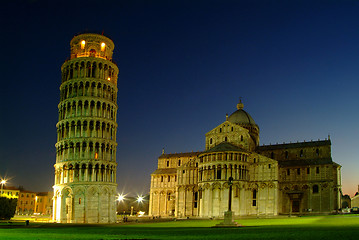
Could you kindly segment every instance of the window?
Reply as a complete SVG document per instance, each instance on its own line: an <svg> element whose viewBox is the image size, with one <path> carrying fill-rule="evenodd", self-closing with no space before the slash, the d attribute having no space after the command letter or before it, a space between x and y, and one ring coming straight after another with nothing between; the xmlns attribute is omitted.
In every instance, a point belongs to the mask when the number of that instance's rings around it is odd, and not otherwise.
<svg viewBox="0 0 359 240"><path fill-rule="evenodd" d="M289 177L290 173L290 169L287 169L287 174Z"/></svg>
<svg viewBox="0 0 359 240"><path fill-rule="evenodd" d="M170 176L168 176L168 182L170 182Z"/></svg>
<svg viewBox="0 0 359 240"><path fill-rule="evenodd" d="M226 136L224 141L226 141L227 143L228 138Z"/></svg>
<svg viewBox="0 0 359 240"><path fill-rule="evenodd" d="M285 158L288 159L289 153L288 155L288 151L285 151Z"/></svg>
<svg viewBox="0 0 359 240"><path fill-rule="evenodd" d="M319 189L318 185L313 185L313 193L318 193L319 191Z"/></svg>
<svg viewBox="0 0 359 240"><path fill-rule="evenodd" d="M254 158L254 163L256 163L256 158Z"/></svg>
<svg viewBox="0 0 359 240"><path fill-rule="evenodd" d="M219 167L217 170L217 179L221 179L221 170Z"/></svg>
<svg viewBox="0 0 359 240"><path fill-rule="evenodd" d="M169 167L169 161L166 162L167 167Z"/></svg>
<svg viewBox="0 0 359 240"><path fill-rule="evenodd" d="M298 168L297 171L297 175L300 175L300 168Z"/></svg>
<svg viewBox="0 0 359 240"><path fill-rule="evenodd" d="M181 164L181 160L178 160L178 166L182 165Z"/></svg>
<svg viewBox="0 0 359 240"><path fill-rule="evenodd" d="M197 208L198 206L198 192L194 192L194 208Z"/></svg>
<svg viewBox="0 0 359 240"><path fill-rule="evenodd" d="M310 174L310 168L307 168L307 174Z"/></svg>
<svg viewBox="0 0 359 240"><path fill-rule="evenodd" d="M222 128L220 128L219 130L220 134L222 132Z"/></svg>
<svg viewBox="0 0 359 240"><path fill-rule="evenodd" d="M231 127L231 131L233 132L233 127Z"/></svg>
<svg viewBox="0 0 359 240"><path fill-rule="evenodd" d="M319 149L316 149L316 155L319 156Z"/></svg>
<svg viewBox="0 0 359 240"><path fill-rule="evenodd" d="M161 176L161 182L163 182L163 176Z"/></svg>
<svg viewBox="0 0 359 240"><path fill-rule="evenodd" d="M243 136L241 135L240 139L241 137L241 141L243 141Z"/></svg>
<svg viewBox="0 0 359 240"><path fill-rule="evenodd" d="M81 204L81 198L79 198L79 204Z"/></svg>
<svg viewBox="0 0 359 240"><path fill-rule="evenodd" d="M211 145L213 141L211 137L210 142Z"/></svg>
<svg viewBox="0 0 359 240"><path fill-rule="evenodd" d="M301 150L300 153L300 157L303 157L303 150Z"/></svg>
<svg viewBox="0 0 359 240"><path fill-rule="evenodd" d="M319 174L319 167L316 167L316 173Z"/></svg>
<svg viewBox="0 0 359 240"><path fill-rule="evenodd" d="M273 160L274 156L274 152L271 152L271 157Z"/></svg>
<svg viewBox="0 0 359 240"><path fill-rule="evenodd" d="M256 206L257 192L257 191L255 188L252 193L252 206Z"/></svg>
<svg viewBox="0 0 359 240"><path fill-rule="evenodd" d="M271 164L268 164L268 168L270 169L271 168Z"/></svg>

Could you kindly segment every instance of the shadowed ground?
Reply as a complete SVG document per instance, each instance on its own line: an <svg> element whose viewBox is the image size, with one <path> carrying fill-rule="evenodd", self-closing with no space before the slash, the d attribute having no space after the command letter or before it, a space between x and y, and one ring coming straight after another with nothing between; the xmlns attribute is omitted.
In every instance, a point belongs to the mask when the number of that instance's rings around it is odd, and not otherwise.
<svg viewBox="0 0 359 240"><path fill-rule="evenodd" d="M312 239L335 239L339 240L350 239L359 239L359 215L337 215L333 216L295 217L282 217L270 219L241 219L236 221L244 227L234 228L211 228L222 220L182 220L163 222L149 221L136 223L137 222L104 225L100 224L67 224L45 223L35 223L31 222L29 226L25 226L24 222L14 222L10 224L6 222L0 223L0 239L109 239L299 239L303 240Z"/></svg>

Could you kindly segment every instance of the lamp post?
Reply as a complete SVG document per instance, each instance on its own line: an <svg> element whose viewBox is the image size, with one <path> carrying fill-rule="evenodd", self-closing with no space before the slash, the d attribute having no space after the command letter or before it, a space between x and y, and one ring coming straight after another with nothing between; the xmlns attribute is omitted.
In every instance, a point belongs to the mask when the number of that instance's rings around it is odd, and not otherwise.
<svg viewBox="0 0 359 240"><path fill-rule="evenodd" d="M118 203L118 210L120 210L120 203L124 201L125 199L125 195L121 194L119 194L117 199Z"/></svg>
<svg viewBox="0 0 359 240"><path fill-rule="evenodd" d="M228 182L229 189L228 200L228 211L225 211L224 214L224 221L216 225L215 227L237 227L238 225L233 219L234 215L232 211L231 210L232 191L233 179L233 177L229 177Z"/></svg>
<svg viewBox="0 0 359 240"><path fill-rule="evenodd" d="M1 181L1 197L3 194L3 187L6 183L6 181L7 180L3 179Z"/></svg>
<svg viewBox="0 0 359 240"><path fill-rule="evenodd" d="M138 206L138 208L137 215L138 213L139 212L141 211L141 203L143 202L144 198L143 196L138 196L136 202L137 200Z"/></svg>
<svg viewBox="0 0 359 240"><path fill-rule="evenodd" d="M118 203L117 213L118 215L121 209L120 208L120 203L124 201L125 197L124 195L120 194L119 194L117 199ZM123 219L124 223L126 221L125 212L124 210L123 212Z"/></svg>
<svg viewBox="0 0 359 240"><path fill-rule="evenodd" d="M228 212L231 212L231 207L232 193L233 177L229 177L228 186L229 184L229 193L228 208Z"/></svg>

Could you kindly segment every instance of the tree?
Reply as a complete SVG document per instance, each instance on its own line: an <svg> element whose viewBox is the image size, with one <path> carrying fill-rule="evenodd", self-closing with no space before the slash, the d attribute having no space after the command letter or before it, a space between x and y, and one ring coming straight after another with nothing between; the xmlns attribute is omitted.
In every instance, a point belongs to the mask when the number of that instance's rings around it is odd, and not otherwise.
<svg viewBox="0 0 359 240"><path fill-rule="evenodd" d="M12 218L15 214L17 203L17 199L13 198L0 197L0 219L5 219L7 220Z"/></svg>

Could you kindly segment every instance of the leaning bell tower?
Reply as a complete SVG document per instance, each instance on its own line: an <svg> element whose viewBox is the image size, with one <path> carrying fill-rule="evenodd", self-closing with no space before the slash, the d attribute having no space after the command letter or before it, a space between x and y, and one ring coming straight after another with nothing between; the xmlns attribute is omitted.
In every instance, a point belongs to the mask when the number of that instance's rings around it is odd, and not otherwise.
<svg viewBox="0 0 359 240"><path fill-rule="evenodd" d="M71 55L61 67L62 77L60 88L60 102L58 106L59 117L57 125L57 133L56 154L54 194L53 205L53 221L64 223L112 223L116 221L115 197L117 185L116 180L116 133L117 125L116 121L117 105L117 85L118 67L112 60L114 45L113 41L102 35L90 33L75 36L70 42L71 50Z"/></svg>

